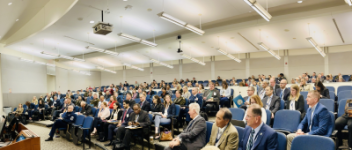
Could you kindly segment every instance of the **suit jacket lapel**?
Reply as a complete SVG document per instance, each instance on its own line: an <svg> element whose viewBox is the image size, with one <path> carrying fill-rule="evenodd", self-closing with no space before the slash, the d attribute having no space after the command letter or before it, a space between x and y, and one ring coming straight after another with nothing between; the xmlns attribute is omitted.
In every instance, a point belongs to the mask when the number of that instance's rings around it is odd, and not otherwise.
<svg viewBox="0 0 352 150"><path fill-rule="evenodd" d="M228 133L230 128L230 124L231 125L230 123L222 134L218 142L219 142L218 146L220 146L223 141ZM215 144L216 144L216 143L215 142Z"/></svg>
<svg viewBox="0 0 352 150"><path fill-rule="evenodd" d="M248 135L246 136L245 137L242 142L244 143L242 143L243 145L242 144L243 149L246 149L248 140L250 135L250 132L252 128L251 128L249 129L248 129L244 135Z"/></svg>
<svg viewBox="0 0 352 150"><path fill-rule="evenodd" d="M308 130L311 123L311 108L308 108L307 114L306 114L308 122Z"/></svg>
<svg viewBox="0 0 352 150"><path fill-rule="evenodd" d="M261 128L257 134L255 138L254 136L255 139L257 136L257 139L256 139L252 149L255 149L257 147L261 140L263 136L263 134L265 131L264 127L265 125L264 123Z"/></svg>

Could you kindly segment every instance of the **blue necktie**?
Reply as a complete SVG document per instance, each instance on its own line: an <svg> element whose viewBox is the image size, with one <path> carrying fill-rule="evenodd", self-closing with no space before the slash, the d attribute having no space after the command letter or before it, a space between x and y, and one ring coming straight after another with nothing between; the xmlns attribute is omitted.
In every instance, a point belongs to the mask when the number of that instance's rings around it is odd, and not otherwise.
<svg viewBox="0 0 352 150"><path fill-rule="evenodd" d="M251 150L253 145L253 140L255 139L253 139L255 131L252 129L251 132L249 142L247 146L247 149L245 150Z"/></svg>

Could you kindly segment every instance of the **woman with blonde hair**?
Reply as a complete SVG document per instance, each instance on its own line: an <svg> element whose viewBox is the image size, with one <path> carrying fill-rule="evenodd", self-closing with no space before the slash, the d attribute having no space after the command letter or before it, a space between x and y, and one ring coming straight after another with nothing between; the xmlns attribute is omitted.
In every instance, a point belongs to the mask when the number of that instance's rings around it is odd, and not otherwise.
<svg viewBox="0 0 352 150"><path fill-rule="evenodd" d="M38 100L35 95L34 97L33 95L32 102L35 106L36 105L38 104Z"/></svg>
<svg viewBox="0 0 352 150"><path fill-rule="evenodd" d="M305 111L304 108L304 98L301 94L300 96L300 87L297 85L295 84L291 86L290 92L290 96L289 96L287 101L285 103L285 109L294 110L300 111L302 117L302 113L303 115Z"/></svg>
<svg viewBox="0 0 352 150"><path fill-rule="evenodd" d="M190 99L189 98L191 95L189 91L188 92L188 87L186 86L183 87L182 97L186 99Z"/></svg>
<svg viewBox="0 0 352 150"><path fill-rule="evenodd" d="M261 112L262 110L261 118L263 123L266 124L267 120L267 114L265 109L263 108L263 104L259 96L257 95L252 95L250 98L250 105L253 104L259 104L257 105L261 106ZM247 115L248 108L247 111L246 111L244 116L243 121L246 122L245 118Z"/></svg>
<svg viewBox="0 0 352 150"><path fill-rule="evenodd" d="M97 131L98 125L102 123L104 119L105 121L108 116L109 118L110 112L110 110L107 103L105 102L104 101L100 107L98 114L98 116L94 118L93 124L91 128L92 134L90 135L95 135ZM114 105L116 102L113 103L113 104Z"/></svg>
<svg viewBox="0 0 352 150"><path fill-rule="evenodd" d="M172 103L171 97L170 95L166 95L165 97L163 110L156 115L155 115L154 119L155 131L155 135L154 137L155 139L159 139L160 135L160 128L159 130L160 123L165 123L163 124L171 123L171 119L168 119L171 117L175 115L176 115L176 109L175 104Z"/></svg>
<svg viewBox="0 0 352 150"><path fill-rule="evenodd" d="M176 87L176 91L180 91L181 95L183 92L182 88L180 84L177 84Z"/></svg>

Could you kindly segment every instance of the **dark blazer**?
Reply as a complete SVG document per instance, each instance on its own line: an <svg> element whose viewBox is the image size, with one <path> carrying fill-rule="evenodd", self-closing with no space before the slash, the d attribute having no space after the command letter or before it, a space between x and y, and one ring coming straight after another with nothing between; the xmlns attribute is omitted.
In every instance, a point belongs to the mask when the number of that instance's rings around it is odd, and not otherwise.
<svg viewBox="0 0 352 150"><path fill-rule="evenodd" d="M163 110L164 109L162 104L156 104L158 105L152 104L151 107L151 111L154 112L162 112Z"/></svg>
<svg viewBox="0 0 352 150"><path fill-rule="evenodd" d="M283 96L282 97L284 101L287 101L290 94L290 90L287 88L286 87L283 93ZM281 94L282 90L283 89L280 88L276 89L276 94L275 92L276 96L277 96L281 98Z"/></svg>
<svg viewBox="0 0 352 150"><path fill-rule="evenodd" d="M261 128L257 134L257 139L253 145L253 150L276 150L278 145L277 144L277 134L274 130L264 123L263 124ZM250 133L252 129L250 126L246 126L243 136L238 139L240 139L239 146L238 150L246 150L248 140L249 140Z"/></svg>
<svg viewBox="0 0 352 150"><path fill-rule="evenodd" d="M57 99L59 99L63 98L63 95L61 94L55 94L56 97L57 95Z"/></svg>
<svg viewBox="0 0 352 150"><path fill-rule="evenodd" d="M141 110L139 114L139 116L137 120L137 121L140 125L141 127L145 127L150 125L151 124L148 112L143 110ZM137 116L134 112L132 112L130 118L129 116L129 121L133 121L131 122L135 121L135 120Z"/></svg>
<svg viewBox="0 0 352 150"><path fill-rule="evenodd" d="M322 95L321 99L330 99L329 90L326 88L320 91L320 95Z"/></svg>
<svg viewBox="0 0 352 150"><path fill-rule="evenodd" d="M92 107L88 104L86 104L84 108L84 110L82 106L81 111L80 113L86 116L93 116Z"/></svg>
<svg viewBox="0 0 352 150"><path fill-rule="evenodd" d="M182 137L182 143L186 146L188 150L198 150L205 146L206 144L206 122L204 118L199 115L198 117L191 121L185 130L183 130L183 132L178 135L181 139Z"/></svg>
<svg viewBox="0 0 352 150"><path fill-rule="evenodd" d="M169 107L168 110L168 117L167 115L168 119L170 117L172 117L176 115L176 109L175 104L172 103ZM165 109L165 107L163 107L162 113L164 113Z"/></svg>
<svg viewBox="0 0 352 150"><path fill-rule="evenodd" d="M149 95L151 96L155 94L155 91L149 91L148 90L147 95Z"/></svg>
<svg viewBox="0 0 352 150"><path fill-rule="evenodd" d="M141 109L148 112L151 110L150 105L150 104L146 99L144 102L142 107L141 105ZM143 104L142 103L143 102L139 102L139 105Z"/></svg>
<svg viewBox="0 0 352 150"><path fill-rule="evenodd" d="M271 112L271 113L275 113L274 114L279 110L280 106L280 101L281 101L279 97L274 95L273 94L269 109ZM266 108L266 106L267 100L271 97L267 96L262 100L263 103L263 107Z"/></svg>
<svg viewBox="0 0 352 150"><path fill-rule="evenodd" d="M192 93L191 96L189 98L189 103L187 104L195 103L195 102L199 104L200 107L202 107L203 101L202 96L198 94L197 93L195 97Z"/></svg>
<svg viewBox="0 0 352 150"><path fill-rule="evenodd" d="M332 126L333 121L330 116L328 109L323 105L319 103L317 103L314 112L313 117L313 121L311 121L311 115L312 111L311 108L308 108L307 112L304 118L301 122L298 127L298 129L300 129L304 132L309 134L310 135L319 135L323 136L330 137L331 133L328 133L328 131L333 125ZM309 128L312 122L311 130L310 132Z"/></svg>
<svg viewBox="0 0 352 150"><path fill-rule="evenodd" d="M122 121L124 113L125 113L125 111L127 111L124 122L123 121L121 125L123 126L127 126L128 124L129 119L131 114L133 111L131 108L131 106L129 109L125 110L122 114L121 118L121 122Z"/></svg>
<svg viewBox="0 0 352 150"><path fill-rule="evenodd" d="M117 110L113 110L113 111L110 115L110 116L105 119L107 120L112 120L114 116L114 114L115 114ZM117 112L117 116L118 114L117 119L118 120L120 120L122 116L123 110L122 112L121 110Z"/></svg>
<svg viewBox="0 0 352 150"><path fill-rule="evenodd" d="M301 115L304 111L305 113L304 104L304 98L301 94L296 102L295 100L295 109L298 111L300 111ZM285 109L289 109L290 107L291 100L287 100L286 102L285 100Z"/></svg>
<svg viewBox="0 0 352 150"><path fill-rule="evenodd" d="M281 88L280 87L278 84L275 84L275 87L273 87L274 94L276 95L276 90Z"/></svg>
<svg viewBox="0 0 352 150"><path fill-rule="evenodd" d="M61 106L60 99L56 99L58 100L54 101L54 108L55 106L58 110Z"/></svg>
<svg viewBox="0 0 352 150"><path fill-rule="evenodd" d="M47 101L48 106L51 107L53 104L53 100L51 100L49 101L51 102Z"/></svg>

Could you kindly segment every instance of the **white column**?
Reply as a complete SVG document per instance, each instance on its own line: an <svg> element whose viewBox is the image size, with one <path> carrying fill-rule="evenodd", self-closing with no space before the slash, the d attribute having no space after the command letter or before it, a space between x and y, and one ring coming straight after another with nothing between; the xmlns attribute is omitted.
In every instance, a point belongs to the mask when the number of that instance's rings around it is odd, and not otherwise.
<svg viewBox="0 0 352 150"><path fill-rule="evenodd" d="M324 74L325 76L329 74L329 47L325 47L324 50L324 51L326 55L324 58Z"/></svg>
<svg viewBox="0 0 352 150"><path fill-rule="evenodd" d="M153 63L150 63L150 82L154 81L153 80Z"/></svg>
<svg viewBox="0 0 352 150"><path fill-rule="evenodd" d="M289 77L289 72L288 57L288 50L284 50L284 59L283 57L284 63L284 75L287 77Z"/></svg>
<svg viewBox="0 0 352 150"><path fill-rule="evenodd" d="M183 61L181 58L179 61L179 79L178 80L182 79L182 69Z"/></svg>
<svg viewBox="0 0 352 150"><path fill-rule="evenodd" d="M245 71L246 77L244 78L248 78L250 75L250 54L248 53L247 52L245 61L246 65Z"/></svg>
<svg viewBox="0 0 352 150"><path fill-rule="evenodd" d="M215 56L211 56L211 79L214 80L216 79L215 72Z"/></svg>
<svg viewBox="0 0 352 150"><path fill-rule="evenodd" d="M2 84L0 84L0 116L5 115L3 111L3 95L2 88ZM2 75L1 77L2 72L1 65L1 52L0 55L0 83L4 83L2 81Z"/></svg>

